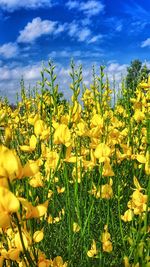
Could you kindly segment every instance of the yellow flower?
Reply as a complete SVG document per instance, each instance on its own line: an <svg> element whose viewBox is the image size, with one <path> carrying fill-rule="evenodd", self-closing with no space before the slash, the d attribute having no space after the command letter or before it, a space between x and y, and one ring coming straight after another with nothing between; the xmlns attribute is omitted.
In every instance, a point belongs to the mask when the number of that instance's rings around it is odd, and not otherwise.
<svg viewBox="0 0 150 267"><path fill-rule="evenodd" d="M23 168L23 175L24 177L28 177L36 175L39 171L39 163L37 159L37 161L29 160L25 165Z"/></svg>
<svg viewBox="0 0 150 267"><path fill-rule="evenodd" d="M37 137L41 136L40 137L40 139L43 140L47 139L49 137L49 133L50 133L49 129L45 123L44 121L39 119L40 120L36 120L34 124L34 132Z"/></svg>
<svg viewBox="0 0 150 267"><path fill-rule="evenodd" d="M11 180L18 178L21 178L22 174L22 168L20 160L16 154L14 150L11 150L6 147L2 145L0 147L0 178L2 177L6 177L10 179Z"/></svg>
<svg viewBox="0 0 150 267"><path fill-rule="evenodd" d="M87 253L87 256L90 257L95 257L98 253L98 251L96 247L96 243L94 239L93 239L92 243L91 248Z"/></svg>
<svg viewBox="0 0 150 267"><path fill-rule="evenodd" d="M38 231L34 232L33 237L33 241L37 243L41 241L42 241L42 240L44 237L43 229L42 231Z"/></svg>
<svg viewBox="0 0 150 267"><path fill-rule="evenodd" d="M138 189L140 191L143 189L140 185L137 178L134 176L133 178L133 182L137 190Z"/></svg>
<svg viewBox="0 0 150 267"><path fill-rule="evenodd" d="M40 258L38 262L38 267L49 267L54 265L50 265L51 263L51 261L47 259L43 258Z"/></svg>
<svg viewBox="0 0 150 267"><path fill-rule="evenodd" d="M77 125L77 131L76 131L79 136L86 136L87 132L87 126L85 122L83 120L81 123L80 121Z"/></svg>
<svg viewBox="0 0 150 267"><path fill-rule="evenodd" d="M70 112L71 120L74 122L76 122L80 119L81 115L81 105L76 101L75 100L73 108L71 108Z"/></svg>
<svg viewBox="0 0 150 267"><path fill-rule="evenodd" d="M45 169L47 174L49 174L50 170L51 169L55 169L58 163L59 157L58 153L54 151L51 151L47 153L47 159L45 163Z"/></svg>
<svg viewBox="0 0 150 267"><path fill-rule="evenodd" d="M144 155L139 154L135 156L137 157L136 158L138 162L142 163L146 163L146 159Z"/></svg>
<svg viewBox="0 0 150 267"><path fill-rule="evenodd" d="M20 260L19 256L20 254L20 250L17 248L12 248L8 250L7 255L8 255L8 259L12 260L13 261L19 261Z"/></svg>
<svg viewBox="0 0 150 267"><path fill-rule="evenodd" d="M40 120L36 120L34 124L34 132L37 137L41 135L45 127L45 125L44 121L39 119Z"/></svg>
<svg viewBox="0 0 150 267"><path fill-rule="evenodd" d="M54 135L54 144L63 144L67 147L71 145L71 136L69 128L68 129L67 125L63 124L60 124L56 129Z"/></svg>
<svg viewBox="0 0 150 267"><path fill-rule="evenodd" d="M22 241L21 240L19 232L18 231L15 235L14 240L16 248L20 250L21 251L23 251ZM23 231L22 234L23 241L25 248L27 248L29 244L29 241L25 233Z"/></svg>
<svg viewBox="0 0 150 267"><path fill-rule="evenodd" d="M101 128L103 128L103 126L104 122L102 117L100 116L102 115L96 114L92 117L91 122L91 127L98 126Z"/></svg>
<svg viewBox="0 0 150 267"><path fill-rule="evenodd" d="M108 199L112 198L113 194L112 186L113 182L111 178L110 181L110 183L108 184L102 185L101 188L101 197L107 199Z"/></svg>
<svg viewBox="0 0 150 267"><path fill-rule="evenodd" d="M124 215L121 215L121 219L125 222L129 222L132 221L134 215L132 210L131 209L127 209L129 210L125 211Z"/></svg>
<svg viewBox="0 0 150 267"><path fill-rule="evenodd" d="M104 163L102 175L105 176L114 176L114 173L111 166L109 161L105 159L105 162Z"/></svg>
<svg viewBox="0 0 150 267"><path fill-rule="evenodd" d="M29 146L26 145L20 146L20 149L25 152L31 152L35 150L37 142L37 139L35 135L32 135L29 141Z"/></svg>
<svg viewBox="0 0 150 267"><path fill-rule="evenodd" d="M74 222L73 225L73 232L75 233L80 231L80 225L79 227L78 223Z"/></svg>
<svg viewBox="0 0 150 267"><path fill-rule="evenodd" d="M130 262L129 264L129 260L127 256L124 256L124 267L131 267Z"/></svg>
<svg viewBox="0 0 150 267"><path fill-rule="evenodd" d="M94 153L95 157L99 159L99 162L105 162L107 160L108 162L109 158L109 157L111 153L111 152L110 148L104 143L100 143L96 148Z"/></svg>
<svg viewBox="0 0 150 267"><path fill-rule="evenodd" d="M53 267L68 267L66 266L68 265L66 261L64 264L62 257L60 256L58 256L54 258L50 266Z"/></svg>
<svg viewBox="0 0 150 267"><path fill-rule="evenodd" d="M143 81L141 83L140 82L138 86L144 89L150 88L150 84Z"/></svg>
<svg viewBox="0 0 150 267"><path fill-rule="evenodd" d="M134 118L136 122L140 122L144 120L145 119L145 115L142 111L138 110L136 110L133 116L133 118Z"/></svg>
<svg viewBox="0 0 150 267"><path fill-rule="evenodd" d="M30 179L29 183L32 187L36 188L37 187L43 187L43 185L42 176L40 172L38 172L31 178Z"/></svg>
<svg viewBox="0 0 150 267"><path fill-rule="evenodd" d="M12 129L10 127L6 127L5 130L5 142L9 141L12 137Z"/></svg>
<svg viewBox="0 0 150 267"><path fill-rule="evenodd" d="M137 215L141 214L142 212L146 211L147 201L148 197L147 195L143 195L137 188L133 193L132 195L132 199L128 202L128 208L133 210L134 214Z"/></svg>
<svg viewBox="0 0 150 267"><path fill-rule="evenodd" d="M33 218L38 218L44 216L46 214L48 206L48 200L46 201L42 204L36 205L38 206L33 206L32 203L28 202L26 199L22 198L18 198L26 212L26 219Z"/></svg>
<svg viewBox="0 0 150 267"><path fill-rule="evenodd" d="M108 226L106 225L105 224L104 231L102 234L102 240L101 238L102 243L103 251L107 252L111 252L113 248L112 245L110 233L108 231Z"/></svg>
<svg viewBox="0 0 150 267"><path fill-rule="evenodd" d="M56 186L57 190L57 193L60 194L64 193L65 191L65 187Z"/></svg>
<svg viewBox="0 0 150 267"><path fill-rule="evenodd" d="M3 228L8 227L10 224L11 216L10 218L11 213L17 212L19 208L20 205L18 200L13 193L8 190L7 188L1 187L0 188L0 227Z"/></svg>

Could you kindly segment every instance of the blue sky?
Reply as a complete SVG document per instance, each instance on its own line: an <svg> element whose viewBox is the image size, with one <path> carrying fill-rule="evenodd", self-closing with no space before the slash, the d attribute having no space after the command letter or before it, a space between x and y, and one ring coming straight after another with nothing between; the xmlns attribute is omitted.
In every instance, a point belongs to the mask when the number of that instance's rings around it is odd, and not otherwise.
<svg viewBox="0 0 150 267"><path fill-rule="evenodd" d="M126 67L130 64L131 60L138 59L150 66L150 1L146 0L89 0L85 1L69 0L65 1L61 0L0 0L0 95L5 95L9 97L10 101L14 101L15 95L20 87L19 83L22 76L24 77L26 86L34 86L37 80L40 80L40 72L43 60L46 64L51 58L57 66L56 70L60 84L60 91L64 92L65 96L69 95L68 77L70 60L73 56L76 65L83 64L83 74L85 85L89 86L93 63L97 68L102 64L106 64L106 71L111 79L115 72L116 81L120 80L121 74L125 73Z"/></svg>

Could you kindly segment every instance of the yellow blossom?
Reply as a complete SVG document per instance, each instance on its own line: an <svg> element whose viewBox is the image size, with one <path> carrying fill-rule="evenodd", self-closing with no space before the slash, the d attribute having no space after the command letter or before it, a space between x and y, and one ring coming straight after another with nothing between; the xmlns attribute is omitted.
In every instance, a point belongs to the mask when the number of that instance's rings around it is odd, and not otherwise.
<svg viewBox="0 0 150 267"><path fill-rule="evenodd" d="M54 143L57 144L63 144L67 147L70 146L71 142L71 134L69 128L68 129L67 125L63 124L60 124L56 129L54 135Z"/></svg>
<svg viewBox="0 0 150 267"><path fill-rule="evenodd" d="M22 168L21 163L19 158L16 154L14 150L11 150L6 147L2 145L0 147L0 178L2 177L6 177L10 179L11 180L18 178L21 178L22 174Z"/></svg>
<svg viewBox="0 0 150 267"><path fill-rule="evenodd" d="M104 231L102 234L102 238L101 239L102 243L103 251L107 252L111 252L113 248L112 245L110 233L108 231L108 226L106 225L105 224Z"/></svg>
<svg viewBox="0 0 150 267"><path fill-rule="evenodd" d="M19 201L15 196L15 195L6 188L2 187L0 187L0 226L1 228L6 227L8 227L10 224L11 217L11 213L17 212L19 208L20 204L19 205Z"/></svg>
<svg viewBox="0 0 150 267"><path fill-rule="evenodd" d="M37 142L37 139L35 135L32 135L29 141L29 146L25 145L20 146L20 149L25 152L31 152L35 150Z"/></svg>
<svg viewBox="0 0 150 267"><path fill-rule="evenodd" d="M78 223L74 222L73 225L73 232L75 232L75 233L80 231L80 225L79 227Z"/></svg>
<svg viewBox="0 0 150 267"><path fill-rule="evenodd" d="M111 152L110 148L104 143L100 143L96 148L94 153L95 157L99 159L99 162L105 162L107 160L108 162L109 158L109 157L111 153Z"/></svg>
<svg viewBox="0 0 150 267"><path fill-rule="evenodd" d="M41 241L43 241L41 240L45 237L44 236L43 230L39 231L34 232L33 237L33 241L37 243Z"/></svg>
<svg viewBox="0 0 150 267"><path fill-rule="evenodd" d="M87 253L87 256L90 257L95 257L98 253L98 251L96 247L96 243L94 239L93 239L92 243L91 248Z"/></svg>
<svg viewBox="0 0 150 267"><path fill-rule="evenodd" d="M131 209L127 209L129 210L125 211L124 215L121 215L121 219L125 222L129 222L132 221L133 217L133 215L134 215L132 210Z"/></svg>

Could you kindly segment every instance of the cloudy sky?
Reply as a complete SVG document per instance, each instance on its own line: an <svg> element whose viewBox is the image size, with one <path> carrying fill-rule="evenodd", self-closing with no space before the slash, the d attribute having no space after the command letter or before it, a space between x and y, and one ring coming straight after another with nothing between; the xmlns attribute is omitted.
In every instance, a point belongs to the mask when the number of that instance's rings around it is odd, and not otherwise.
<svg viewBox="0 0 150 267"><path fill-rule="evenodd" d="M65 96L69 95L68 77L70 61L73 57L77 66L82 62L83 68L83 73L85 84L89 86L93 63L97 68L102 64L106 65L106 71L111 78L115 74L117 81L125 73L126 67L130 64L131 60L138 59L149 64L150 60L150 1L138 0L67 0L0 0L0 96L6 95L13 102L16 94L20 87L20 80L23 76L27 87L36 85L36 81L40 80L40 71L42 67L42 62L48 63L49 58L53 60L56 66L56 70L60 84L60 91L64 92Z"/></svg>

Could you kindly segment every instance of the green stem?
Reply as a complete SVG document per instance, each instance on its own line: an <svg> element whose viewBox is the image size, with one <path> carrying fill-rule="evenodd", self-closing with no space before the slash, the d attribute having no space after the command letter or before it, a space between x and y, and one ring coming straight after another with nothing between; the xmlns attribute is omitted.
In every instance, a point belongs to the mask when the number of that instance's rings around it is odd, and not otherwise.
<svg viewBox="0 0 150 267"><path fill-rule="evenodd" d="M33 261L28 251L26 250L25 245L23 239L22 231L21 230L21 226L18 218L17 213L14 213L14 217L15 217L18 229L21 242L23 250L24 253L30 265L28 265L32 267L36 266ZM24 257L24 259L25 263L27 267L28 267L27 263L25 259Z"/></svg>

